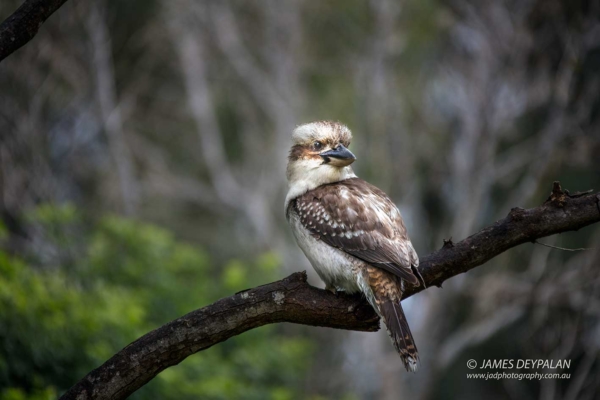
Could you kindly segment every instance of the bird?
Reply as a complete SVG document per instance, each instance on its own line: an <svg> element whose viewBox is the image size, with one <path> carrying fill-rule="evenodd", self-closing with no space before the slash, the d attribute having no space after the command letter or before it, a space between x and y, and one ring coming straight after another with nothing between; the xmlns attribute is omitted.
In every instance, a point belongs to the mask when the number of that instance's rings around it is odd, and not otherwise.
<svg viewBox="0 0 600 400"><path fill-rule="evenodd" d="M289 153L286 173L289 186L285 201L286 217L298 245L330 292L362 293L384 323L393 344L407 370L415 373L418 368L419 357L417 348L401 305L402 296L406 284L418 286L425 283L418 269L419 259L409 237L400 212L394 203L382 190L357 177L350 165L357 159L348 148L352 139L352 134L349 128L341 123L329 121L316 121L296 127L292 134L292 145Z"/></svg>

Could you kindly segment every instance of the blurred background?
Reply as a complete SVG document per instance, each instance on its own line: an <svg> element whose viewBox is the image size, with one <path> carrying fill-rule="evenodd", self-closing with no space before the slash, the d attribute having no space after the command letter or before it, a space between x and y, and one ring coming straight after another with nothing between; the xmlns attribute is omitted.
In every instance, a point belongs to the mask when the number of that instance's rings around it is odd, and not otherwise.
<svg viewBox="0 0 600 400"><path fill-rule="evenodd" d="M292 239L284 217L285 167L291 131L298 124L320 119L340 120L353 130L356 174L385 190L400 207L417 251L424 255L441 247L444 238L458 241L505 216L512 207L533 207L545 201L555 179L572 192L600 188L600 1L350 0L325 1L71 0L49 19L35 39L0 64L0 399L53 399L138 336L188 312L243 289L285 277L293 271L308 269L311 284L323 286ZM403 302L421 354L421 368L415 375L405 372L385 333L359 333L284 324L253 330L194 356L164 372L131 397L137 399L482 399L594 399L600 394L600 225L544 239L547 244L591 250L570 253L528 243L508 251L485 265ZM571 359L570 380L467 380L467 359ZM7 0L0 2L0 20L9 16L22 2Z"/></svg>

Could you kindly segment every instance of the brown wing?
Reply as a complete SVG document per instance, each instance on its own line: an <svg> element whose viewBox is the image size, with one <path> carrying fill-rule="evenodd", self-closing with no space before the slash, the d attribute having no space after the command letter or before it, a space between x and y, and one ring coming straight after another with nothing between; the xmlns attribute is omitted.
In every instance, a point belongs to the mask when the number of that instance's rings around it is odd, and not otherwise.
<svg viewBox="0 0 600 400"><path fill-rule="evenodd" d="M374 266L388 271L415 285L419 285L419 281L413 273L411 266L418 266L418 261L400 214L397 208L384 192L357 177L336 183L321 186L297 198L293 204L302 224L316 237L328 244L356 257Z"/></svg>

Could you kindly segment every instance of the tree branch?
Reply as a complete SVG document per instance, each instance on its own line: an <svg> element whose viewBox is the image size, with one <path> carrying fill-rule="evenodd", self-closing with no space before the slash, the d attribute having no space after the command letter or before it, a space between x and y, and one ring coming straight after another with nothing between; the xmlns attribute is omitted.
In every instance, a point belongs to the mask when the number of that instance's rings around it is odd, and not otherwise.
<svg viewBox="0 0 600 400"><path fill-rule="evenodd" d="M554 182L552 193L542 206L530 209L523 209L518 207L512 208L507 217L456 244L446 240L442 249L428 255L421 257L419 270L428 286L434 285L440 287L445 280L479 266L508 249L527 242L533 242L537 239L559 233L578 230L586 226L600 221L600 194L569 195L568 191L563 191L559 182ZM406 298L424 289L409 287L403 298Z"/></svg>
<svg viewBox="0 0 600 400"><path fill-rule="evenodd" d="M297 272L282 280L241 292L183 316L149 333L127 346L101 366L93 371L63 395L60 399L124 399L149 381L165 368L179 363L191 354L201 351L241 333L270 323L289 322L317 326L364 331L375 331L379 329L379 319L369 304L359 296L336 294L309 286L305 272Z"/></svg>
<svg viewBox="0 0 600 400"><path fill-rule="evenodd" d="M294 273L285 279L239 293L192 312L149 333L127 346L101 366L91 372L63 395L60 399L123 399L138 389L167 367L177 364L190 355L203 350L253 328L272 323L285 322L363 331L375 331L379 329L379 320L370 306L361 296L335 295L308 285L305 273ZM428 287L441 285L445 280L476 267L512 247L547 236L563 232L576 230L600 221L600 194L588 193L570 195L555 182L552 194L543 205L532 209L513 208L506 218L455 244L450 240L445 242L443 248L422 258L420 270ZM410 288L405 294L406 298L424 289Z"/></svg>
<svg viewBox="0 0 600 400"><path fill-rule="evenodd" d="M0 62L2 60L27 43L36 35L39 29L45 21L49 17L64 4L68 0L26 0L13 14L0 24Z"/></svg>

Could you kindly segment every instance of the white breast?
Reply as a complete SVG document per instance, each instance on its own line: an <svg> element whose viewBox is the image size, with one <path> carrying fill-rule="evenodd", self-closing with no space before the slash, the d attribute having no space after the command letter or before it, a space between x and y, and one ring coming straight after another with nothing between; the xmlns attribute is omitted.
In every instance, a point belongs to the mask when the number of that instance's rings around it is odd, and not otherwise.
<svg viewBox="0 0 600 400"><path fill-rule="evenodd" d="M294 235L299 246L306 256L321 279L329 286L333 286L339 289L352 293L360 291L357 281L356 271L361 261L313 237L307 229L303 227L297 214L292 210L288 214L288 219Z"/></svg>

